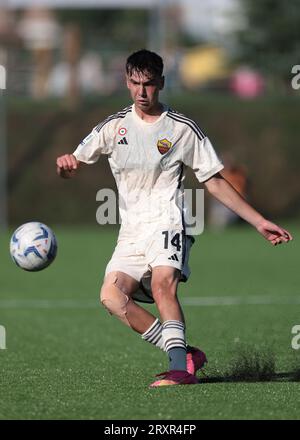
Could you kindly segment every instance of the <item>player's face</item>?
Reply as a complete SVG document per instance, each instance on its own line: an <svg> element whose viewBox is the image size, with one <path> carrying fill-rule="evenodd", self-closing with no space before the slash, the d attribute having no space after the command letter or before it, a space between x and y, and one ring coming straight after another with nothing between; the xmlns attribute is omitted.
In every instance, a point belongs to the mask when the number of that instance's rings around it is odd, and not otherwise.
<svg viewBox="0 0 300 440"><path fill-rule="evenodd" d="M147 113L155 110L159 103L159 91L162 90L164 83L164 77L157 76L152 76L146 73L138 72L133 71L131 75L127 75L127 86L130 92L136 107L143 112Z"/></svg>

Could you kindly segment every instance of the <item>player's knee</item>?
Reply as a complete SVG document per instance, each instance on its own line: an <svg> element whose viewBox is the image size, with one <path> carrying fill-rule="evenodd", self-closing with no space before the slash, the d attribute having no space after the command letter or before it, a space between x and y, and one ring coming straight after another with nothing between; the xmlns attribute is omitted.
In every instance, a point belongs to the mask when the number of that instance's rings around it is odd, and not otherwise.
<svg viewBox="0 0 300 440"><path fill-rule="evenodd" d="M127 305L129 298L117 285L117 276L112 273L105 278L104 283L101 289L100 296L100 300L102 304L110 314L114 315L120 319L129 326L129 323L126 316L127 312Z"/></svg>
<svg viewBox="0 0 300 440"><path fill-rule="evenodd" d="M154 300L157 302L164 298L169 297L167 298L172 298L176 296L177 288L177 284L176 279L175 281L173 277L165 277L157 280L153 280L152 285L152 291Z"/></svg>

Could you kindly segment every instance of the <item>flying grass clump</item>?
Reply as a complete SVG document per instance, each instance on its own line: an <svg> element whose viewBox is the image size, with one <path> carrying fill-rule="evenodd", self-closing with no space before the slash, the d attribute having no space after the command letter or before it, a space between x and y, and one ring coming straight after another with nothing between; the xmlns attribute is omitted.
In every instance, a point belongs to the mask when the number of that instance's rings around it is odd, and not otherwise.
<svg viewBox="0 0 300 440"><path fill-rule="evenodd" d="M260 348L241 345L235 349L232 360L230 363L229 368L225 375L225 376L232 381L248 381L259 382L272 380L275 376L275 358L274 353L270 350L264 350Z"/></svg>

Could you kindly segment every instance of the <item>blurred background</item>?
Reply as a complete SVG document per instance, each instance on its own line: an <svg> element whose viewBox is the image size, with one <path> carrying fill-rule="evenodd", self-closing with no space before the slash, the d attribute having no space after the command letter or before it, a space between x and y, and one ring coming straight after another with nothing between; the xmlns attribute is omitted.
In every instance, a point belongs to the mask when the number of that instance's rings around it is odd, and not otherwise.
<svg viewBox="0 0 300 440"><path fill-rule="evenodd" d="M101 158L98 164L82 170L80 178L66 181L56 177L55 159L59 155L72 151L100 120L130 104L124 80L124 66L129 53L142 48L156 51L164 57L166 82L162 100L199 123L200 127L207 133L226 166L224 173L237 189L265 215L275 219L297 219L300 213L299 152L300 79L296 77L300 69L300 2L275 0L163 0L0 0L0 154L0 221L2 229L36 219L49 224L96 223L96 193L101 188L116 188L106 158ZM206 204L207 225L219 229L237 221L234 215L208 198ZM186 188L200 187L193 175L189 173Z"/></svg>

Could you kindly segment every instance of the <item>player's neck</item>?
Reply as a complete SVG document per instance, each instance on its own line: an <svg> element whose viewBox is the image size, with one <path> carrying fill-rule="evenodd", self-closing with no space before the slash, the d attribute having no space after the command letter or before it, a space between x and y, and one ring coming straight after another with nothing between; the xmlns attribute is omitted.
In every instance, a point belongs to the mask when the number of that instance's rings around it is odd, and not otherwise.
<svg viewBox="0 0 300 440"><path fill-rule="evenodd" d="M135 104L135 109L136 113L143 121L151 123L151 122L155 122L160 117L164 110L164 106L159 101L156 105L150 108L145 110L140 108Z"/></svg>

